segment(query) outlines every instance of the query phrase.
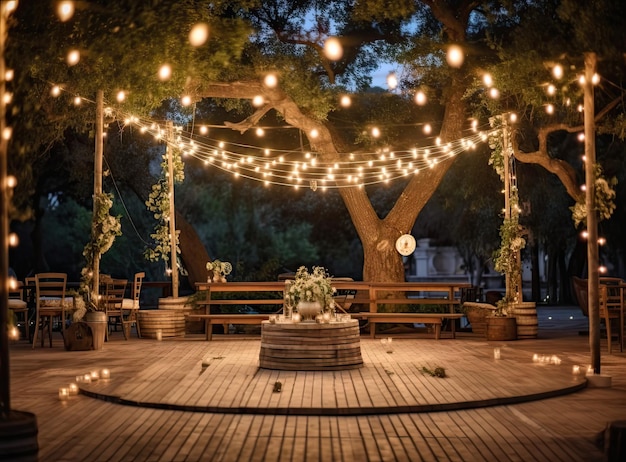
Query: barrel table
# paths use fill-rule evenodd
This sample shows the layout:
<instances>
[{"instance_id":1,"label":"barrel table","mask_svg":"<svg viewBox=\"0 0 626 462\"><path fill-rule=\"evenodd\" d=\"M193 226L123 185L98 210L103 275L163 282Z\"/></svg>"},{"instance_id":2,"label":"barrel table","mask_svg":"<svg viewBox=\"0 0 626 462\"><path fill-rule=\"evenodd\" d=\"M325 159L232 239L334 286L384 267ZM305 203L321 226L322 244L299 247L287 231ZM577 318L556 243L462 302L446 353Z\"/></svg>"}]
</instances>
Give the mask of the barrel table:
<instances>
[{"instance_id":1,"label":"barrel table","mask_svg":"<svg viewBox=\"0 0 626 462\"><path fill-rule=\"evenodd\" d=\"M358 320L346 320L327 323L305 322L278 322L262 321L262 327L261 346L259 359L261 368L278 370L301 370L305 371L314 370L342 370L360 368L363 364L360 347L360 336Z\"/></svg>"},{"instance_id":2,"label":"barrel table","mask_svg":"<svg viewBox=\"0 0 626 462\"><path fill-rule=\"evenodd\" d=\"M170 337L185 337L185 320L183 312L178 310L156 309L158 310L139 310L137 313L137 318L140 328L142 338L150 338L154 339L160 336L163 338Z\"/></svg>"}]
</instances>

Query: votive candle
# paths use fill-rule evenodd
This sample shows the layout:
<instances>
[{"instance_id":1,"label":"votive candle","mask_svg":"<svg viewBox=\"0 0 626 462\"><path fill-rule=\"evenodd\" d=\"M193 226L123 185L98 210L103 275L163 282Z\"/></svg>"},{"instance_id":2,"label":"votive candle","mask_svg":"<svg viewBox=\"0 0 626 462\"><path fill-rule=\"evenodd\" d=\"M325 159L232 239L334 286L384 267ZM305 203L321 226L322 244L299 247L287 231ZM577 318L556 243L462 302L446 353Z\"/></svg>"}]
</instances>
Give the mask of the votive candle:
<instances>
[{"instance_id":1,"label":"votive candle","mask_svg":"<svg viewBox=\"0 0 626 462\"><path fill-rule=\"evenodd\" d=\"M83 382L88 383L92 382L91 381L91 374L85 374L83 377Z\"/></svg>"},{"instance_id":2,"label":"votive candle","mask_svg":"<svg viewBox=\"0 0 626 462\"><path fill-rule=\"evenodd\" d=\"M158 341L162 341L162 331L161 329L157 329L156 334L156 340Z\"/></svg>"},{"instance_id":3,"label":"votive candle","mask_svg":"<svg viewBox=\"0 0 626 462\"><path fill-rule=\"evenodd\" d=\"M66 387L62 387L58 389L59 400L64 401L68 399L69 397L69 389Z\"/></svg>"},{"instance_id":4,"label":"votive candle","mask_svg":"<svg viewBox=\"0 0 626 462\"><path fill-rule=\"evenodd\" d=\"M70 383L68 386L68 390L70 395L77 395L79 390L78 385L75 383Z\"/></svg>"},{"instance_id":5,"label":"votive candle","mask_svg":"<svg viewBox=\"0 0 626 462\"><path fill-rule=\"evenodd\" d=\"M94 370L95 371L91 371L90 375L91 381L95 381L99 379L100 378L99 373L98 371Z\"/></svg>"},{"instance_id":6,"label":"votive candle","mask_svg":"<svg viewBox=\"0 0 626 462\"><path fill-rule=\"evenodd\" d=\"M110 370L107 368L105 368L100 371L100 378L103 379L110 379Z\"/></svg>"},{"instance_id":7,"label":"votive candle","mask_svg":"<svg viewBox=\"0 0 626 462\"><path fill-rule=\"evenodd\" d=\"M575 375L579 375L580 373L580 366L578 365L574 365L572 368L572 373Z\"/></svg>"},{"instance_id":8,"label":"votive candle","mask_svg":"<svg viewBox=\"0 0 626 462\"><path fill-rule=\"evenodd\" d=\"M326 312L324 314L323 312L322 318L324 323L329 323L331 318L330 313Z\"/></svg>"},{"instance_id":9,"label":"votive candle","mask_svg":"<svg viewBox=\"0 0 626 462\"><path fill-rule=\"evenodd\" d=\"M501 351L499 347L495 347L497 348L494 348L494 359L498 360L501 359Z\"/></svg>"}]
</instances>

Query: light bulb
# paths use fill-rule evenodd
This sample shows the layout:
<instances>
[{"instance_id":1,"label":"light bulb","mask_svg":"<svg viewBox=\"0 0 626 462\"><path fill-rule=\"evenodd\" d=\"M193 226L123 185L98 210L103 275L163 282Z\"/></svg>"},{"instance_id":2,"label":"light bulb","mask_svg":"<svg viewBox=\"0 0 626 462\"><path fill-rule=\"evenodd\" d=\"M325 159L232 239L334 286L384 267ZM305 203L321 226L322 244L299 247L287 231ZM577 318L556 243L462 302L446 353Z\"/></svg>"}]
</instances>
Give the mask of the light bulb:
<instances>
[{"instance_id":1,"label":"light bulb","mask_svg":"<svg viewBox=\"0 0 626 462\"><path fill-rule=\"evenodd\" d=\"M172 74L172 70L170 65L168 64L163 64L159 69L158 75L160 80L165 81L170 79Z\"/></svg>"},{"instance_id":2,"label":"light bulb","mask_svg":"<svg viewBox=\"0 0 626 462\"><path fill-rule=\"evenodd\" d=\"M343 53L343 48L339 40L334 37L330 37L325 41L324 46L324 53L327 58L334 61L338 60L342 57Z\"/></svg>"},{"instance_id":3,"label":"light bulb","mask_svg":"<svg viewBox=\"0 0 626 462\"><path fill-rule=\"evenodd\" d=\"M74 12L74 3L71 1L63 1L58 4L57 9L57 14L60 20L64 22L68 20L73 16Z\"/></svg>"},{"instance_id":4,"label":"light bulb","mask_svg":"<svg viewBox=\"0 0 626 462\"><path fill-rule=\"evenodd\" d=\"M461 47L457 45L451 45L448 49L446 55L446 59L449 65L452 67L458 68L462 66L464 59L464 55L463 51Z\"/></svg>"},{"instance_id":5,"label":"light bulb","mask_svg":"<svg viewBox=\"0 0 626 462\"><path fill-rule=\"evenodd\" d=\"M350 107L351 105L351 98L347 95L343 95L340 100L340 103L342 107Z\"/></svg>"},{"instance_id":6,"label":"light bulb","mask_svg":"<svg viewBox=\"0 0 626 462\"><path fill-rule=\"evenodd\" d=\"M269 88L273 88L277 86L278 80L275 74L269 74L265 76L264 81L265 86Z\"/></svg>"},{"instance_id":7,"label":"light bulb","mask_svg":"<svg viewBox=\"0 0 626 462\"><path fill-rule=\"evenodd\" d=\"M80 60L80 53L79 51L74 49L69 51L67 57L67 61L68 65L72 66L77 64Z\"/></svg>"},{"instance_id":8,"label":"light bulb","mask_svg":"<svg viewBox=\"0 0 626 462\"><path fill-rule=\"evenodd\" d=\"M209 33L209 28L207 24L203 23L199 23L194 25L189 34L189 41L192 46L197 47L201 46L207 41Z\"/></svg>"}]
</instances>

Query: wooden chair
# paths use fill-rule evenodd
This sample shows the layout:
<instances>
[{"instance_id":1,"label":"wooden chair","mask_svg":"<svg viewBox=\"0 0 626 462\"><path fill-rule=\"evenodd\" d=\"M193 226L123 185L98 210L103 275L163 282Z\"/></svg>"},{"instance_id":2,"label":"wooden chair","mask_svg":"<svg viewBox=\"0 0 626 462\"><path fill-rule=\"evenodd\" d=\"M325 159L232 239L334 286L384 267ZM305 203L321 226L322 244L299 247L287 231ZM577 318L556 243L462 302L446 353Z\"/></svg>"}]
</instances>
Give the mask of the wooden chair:
<instances>
[{"instance_id":1,"label":"wooden chair","mask_svg":"<svg viewBox=\"0 0 626 462\"><path fill-rule=\"evenodd\" d=\"M119 322L121 325L122 315L122 305L128 280L126 279L111 279L106 281L105 286L106 288L101 300L105 310L107 319L107 327L105 339L107 342L112 319L114 327ZM126 339L126 332L124 332L125 337Z\"/></svg>"},{"instance_id":2,"label":"wooden chair","mask_svg":"<svg viewBox=\"0 0 626 462\"><path fill-rule=\"evenodd\" d=\"M49 339L49 344L52 348L52 334L54 319L59 317L61 325L61 330L63 337L65 333L66 311L70 312L66 297L67 274L63 273L40 273L35 275L35 280L36 294L35 298L36 306L35 321L32 347L34 348L37 340L38 331L41 331L41 345L43 348L44 342L44 332L47 328Z\"/></svg>"},{"instance_id":3,"label":"wooden chair","mask_svg":"<svg viewBox=\"0 0 626 462\"><path fill-rule=\"evenodd\" d=\"M584 316L589 317L588 300L588 280L573 276L573 284L575 297L579 305Z\"/></svg>"},{"instance_id":4,"label":"wooden chair","mask_svg":"<svg viewBox=\"0 0 626 462\"><path fill-rule=\"evenodd\" d=\"M600 296L599 311L600 319L604 321L606 330L608 349L608 353L611 354L613 340L611 328L611 320L617 320L618 333L618 337L621 353L623 350L622 330L619 325L621 321L622 312L623 308L622 303L622 288L618 285L622 282L620 279L614 280L608 280L602 277L599 289Z\"/></svg>"},{"instance_id":5,"label":"wooden chair","mask_svg":"<svg viewBox=\"0 0 626 462\"><path fill-rule=\"evenodd\" d=\"M20 326L20 322L23 322L24 329L28 340L30 341L30 330L28 324L28 306L23 296L23 284L19 281L13 280L14 284L9 284L9 289L8 308L15 314L16 318L19 317L16 321L18 329Z\"/></svg>"},{"instance_id":6,"label":"wooden chair","mask_svg":"<svg viewBox=\"0 0 626 462\"><path fill-rule=\"evenodd\" d=\"M134 281L131 290L131 298L124 298L122 302L122 327L124 330L125 337L129 338L133 324L136 326L137 336L141 338L139 323L137 321L137 312L140 308L140 298L142 283L145 276L145 272L139 272L134 275Z\"/></svg>"}]
</instances>

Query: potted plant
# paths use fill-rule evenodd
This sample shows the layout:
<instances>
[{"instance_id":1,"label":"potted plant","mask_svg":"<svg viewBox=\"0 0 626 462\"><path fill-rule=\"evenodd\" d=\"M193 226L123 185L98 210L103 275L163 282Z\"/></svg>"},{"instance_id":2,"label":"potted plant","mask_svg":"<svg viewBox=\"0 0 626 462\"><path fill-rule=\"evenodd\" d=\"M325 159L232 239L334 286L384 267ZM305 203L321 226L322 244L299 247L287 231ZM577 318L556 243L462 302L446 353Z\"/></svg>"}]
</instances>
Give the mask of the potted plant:
<instances>
[{"instance_id":1,"label":"potted plant","mask_svg":"<svg viewBox=\"0 0 626 462\"><path fill-rule=\"evenodd\" d=\"M207 282L219 282L226 283L226 276L232 272L232 264L229 262L223 262L218 259L214 260L206 264L206 268L208 272Z\"/></svg>"},{"instance_id":2,"label":"potted plant","mask_svg":"<svg viewBox=\"0 0 626 462\"><path fill-rule=\"evenodd\" d=\"M334 317L335 311L335 305L333 297L336 290L331 283L331 279L323 267L313 267L313 271L310 273L306 267L302 266L297 270L294 281L287 281L288 286L285 290L285 302L288 307L295 308L305 321L314 320L318 314L322 314L327 313Z\"/></svg>"}]
</instances>

